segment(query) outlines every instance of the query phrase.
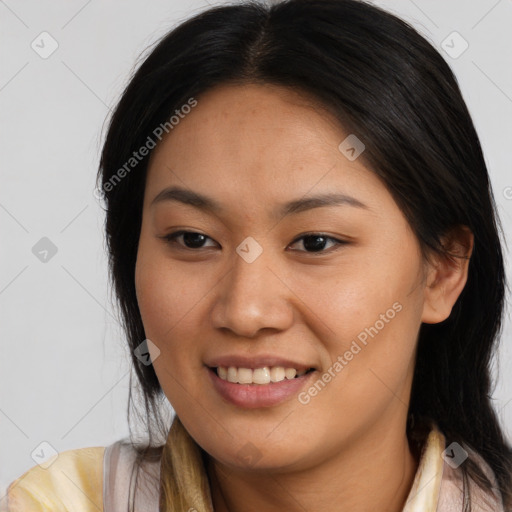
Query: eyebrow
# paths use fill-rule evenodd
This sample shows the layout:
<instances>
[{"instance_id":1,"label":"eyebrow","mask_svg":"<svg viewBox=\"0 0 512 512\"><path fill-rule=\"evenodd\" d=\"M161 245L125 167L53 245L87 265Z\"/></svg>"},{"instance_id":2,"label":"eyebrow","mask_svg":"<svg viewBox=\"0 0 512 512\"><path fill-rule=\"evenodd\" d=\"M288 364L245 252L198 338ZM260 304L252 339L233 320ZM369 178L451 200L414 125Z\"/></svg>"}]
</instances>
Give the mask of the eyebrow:
<instances>
[{"instance_id":1,"label":"eyebrow","mask_svg":"<svg viewBox=\"0 0 512 512\"><path fill-rule=\"evenodd\" d=\"M369 207L357 199L348 195L340 193L327 193L314 196L305 197L287 202L281 205L274 214L276 217L303 212L314 208L345 205L370 210ZM219 215L224 211L222 205L213 199L202 194L176 186L172 186L164 189L155 196L151 203L151 207L164 202L178 202L192 206L207 212Z\"/></svg>"}]
</instances>

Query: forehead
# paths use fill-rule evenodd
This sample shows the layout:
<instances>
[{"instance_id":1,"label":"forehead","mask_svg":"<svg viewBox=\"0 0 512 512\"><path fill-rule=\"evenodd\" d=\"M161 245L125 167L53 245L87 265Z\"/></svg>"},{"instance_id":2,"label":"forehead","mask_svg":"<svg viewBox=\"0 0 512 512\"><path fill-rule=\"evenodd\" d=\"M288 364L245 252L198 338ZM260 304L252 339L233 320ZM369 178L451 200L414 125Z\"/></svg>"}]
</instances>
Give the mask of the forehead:
<instances>
[{"instance_id":1,"label":"forehead","mask_svg":"<svg viewBox=\"0 0 512 512\"><path fill-rule=\"evenodd\" d=\"M309 190L323 192L329 189L342 187L344 192L365 189L374 193L384 187L376 175L365 167L361 159L350 162L337 148L348 135L334 117L312 99L293 90L277 86L251 84L247 85L221 85L196 98L197 104L187 115L182 115L179 121L154 149L149 162L145 196L149 201L165 187L177 185L208 194L217 192L229 201L245 201L246 205L279 201L307 194Z\"/></svg>"}]
</instances>

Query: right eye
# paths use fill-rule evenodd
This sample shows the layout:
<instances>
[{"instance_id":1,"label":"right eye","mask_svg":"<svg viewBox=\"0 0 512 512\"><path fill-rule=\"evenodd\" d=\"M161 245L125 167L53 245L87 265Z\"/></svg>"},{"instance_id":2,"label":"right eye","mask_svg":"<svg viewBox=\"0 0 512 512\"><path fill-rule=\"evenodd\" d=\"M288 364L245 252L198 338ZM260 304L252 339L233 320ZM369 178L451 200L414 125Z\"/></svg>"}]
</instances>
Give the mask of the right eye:
<instances>
[{"instance_id":1,"label":"right eye","mask_svg":"<svg viewBox=\"0 0 512 512\"><path fill-rule=\"evenodd\" d=\"M167 241L168 244L172 246L176 245L181 246L178 248L189 250L200 249L204 247L204 243L207 239L214 241L209 237L201 233L190 231L181 230L162 236L161 238ZM182 238L182 242L177 241Z\"/></svg>"}]
</instances>

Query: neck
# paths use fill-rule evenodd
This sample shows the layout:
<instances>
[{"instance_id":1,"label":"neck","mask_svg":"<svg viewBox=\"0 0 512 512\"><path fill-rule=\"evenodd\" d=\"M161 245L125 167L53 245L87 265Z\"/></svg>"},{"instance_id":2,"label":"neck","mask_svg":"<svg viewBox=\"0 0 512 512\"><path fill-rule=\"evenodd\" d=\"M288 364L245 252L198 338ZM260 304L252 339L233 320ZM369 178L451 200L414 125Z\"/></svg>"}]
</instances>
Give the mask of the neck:
<instances>
[{"instance_id":1,"label":"neck","mask_svg":"<svg viewBox=\"0 0 512 512\"><path fill-rule=\"evenodd\" d=\"M405 431L371 429L368 435L361 436L348 447L341 449L328 460L302 471L285 473L277 471L244 471L226 466L210 458L207 469L211 487L211 494L215 512L254 512L262 510L269 512L316 510L327 512L365 512L369 510L377 510L385 512L401 512L413 482L418 466L418 454L411 450Z\"/></svg>"}]
</instances>

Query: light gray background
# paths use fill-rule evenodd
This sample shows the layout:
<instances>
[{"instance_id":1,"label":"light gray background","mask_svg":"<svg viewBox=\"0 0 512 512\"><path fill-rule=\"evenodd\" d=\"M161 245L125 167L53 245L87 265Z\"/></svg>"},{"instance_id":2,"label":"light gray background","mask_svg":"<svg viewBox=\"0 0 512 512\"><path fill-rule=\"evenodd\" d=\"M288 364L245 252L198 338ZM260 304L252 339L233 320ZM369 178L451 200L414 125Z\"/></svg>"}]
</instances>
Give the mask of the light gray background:
<instances>
[{"instance_id":1,"label":"light gray background","mask_svg":"<svg viewBox=\"0 0 512 512\"><path fill-rule=\"evenodd\" d=\"M0 127L1 163L0 216L1 235L0 298L0 497L8 483L35 464L30 454L45 440L59 452L86 446L104 446L127 435L128 355L107 288L106 257L103 242L103 213L93 193L104 120L120 93L141 52L173 26L209 5L205 0L142 1L58 0L0 0ZM383 0L375 2L411 22L438 48L455 71L482 141L500 213L509 245L512 222L512 63L512 1L508 0L413 0ZM508 435L512 438L512 341L511 324L509 315L504 330L495 401ZM455 30L470 44L465 53L454 59L442 50L442 42ZM52 55L44 60L30 46L46 30L60 45ZM48 237L58 249L56 255L43 264L31 250L42 237ZM459 41L448 39L455 51L461 48ZM510 271L510 253L507 249L508 275Z\"/></svg>"}]
</instances>

